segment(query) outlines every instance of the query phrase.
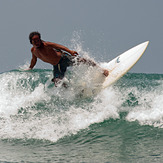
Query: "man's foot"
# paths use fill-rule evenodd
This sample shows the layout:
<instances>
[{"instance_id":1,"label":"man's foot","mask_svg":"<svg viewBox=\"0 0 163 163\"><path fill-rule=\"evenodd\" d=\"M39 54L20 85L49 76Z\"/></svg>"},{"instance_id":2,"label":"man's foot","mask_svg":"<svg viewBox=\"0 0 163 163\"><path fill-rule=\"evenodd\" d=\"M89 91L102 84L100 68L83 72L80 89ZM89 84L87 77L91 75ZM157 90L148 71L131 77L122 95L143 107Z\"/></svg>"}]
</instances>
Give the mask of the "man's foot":
<instances>
[{"instance_id":1,"label":"man's foot","mask_svg":"<svg viewBox=\"0 0 163 163\"><path fill-rule=\"evenodd\" d=\"M59 84L60 84L62 79L60 78L54 78L50 81L54 82L56 88L58 85ZM62 85L64 88L68 88L68 85L64 82L63 81Z\"/></svg>"},{"instance_id":2,"label":"man's foot","mask_svg":"<svg viewBox=\"0 0 163 163\"><path fill-rule=\"evenodd\" d=\"M67 89L68 87L68 86L64 81L62 85L62 86Z\"/></svg>"},{"instance_id":3,"label":"man's foot","mask_svg":"<svg viewBox=\"0 0 163 163\"><path fill-rule=\"evenodd\" d=\"M54 82L55 86L56 88L57 86L61 81L61 79L59 78L54 78L50 81Z\"/></svg>"},{"instance_id":4,"label":"man's foot","mask_svg":"<svg viewBox=\"0 0 163 163\"><path fill-rule=\"evenodd\" d=\"M103 74L107 77L109 75L109 71L105 69L103 72Z\"/></svg>"}]
</instances>

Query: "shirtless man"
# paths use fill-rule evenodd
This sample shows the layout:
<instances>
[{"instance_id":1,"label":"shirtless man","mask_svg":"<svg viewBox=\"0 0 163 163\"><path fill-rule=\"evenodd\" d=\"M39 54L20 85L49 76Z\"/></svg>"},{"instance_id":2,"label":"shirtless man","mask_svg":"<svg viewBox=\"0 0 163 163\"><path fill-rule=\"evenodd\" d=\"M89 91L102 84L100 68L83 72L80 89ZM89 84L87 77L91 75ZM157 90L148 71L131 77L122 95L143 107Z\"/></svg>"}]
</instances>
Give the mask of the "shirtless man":
<instances>
[{"instance_id":1,"label":"shirtless man","mask_svg":"<svg viewBox=\"0 0 163 163\"><path fill-rule=\"evenodd\" d=\"M31 70L36 65L37 59L38 58L45 62L49 63L53 65L53 73L54 77L52 80L55 84L56 85L62 79L63 79L65 73L68 66L71 66L76 63L74 58L79 54L75 51L71 50L66 47L62 45L50 42L46 42L42 40L41 41L41 36L39 32L31 32L29 36L30 43L34 46L31 48L32 56L31 62L29 68L26 70ZM98 66L93 61L84 59L84 58L77 57L77 63L84 63L93 66ZM108 74L110 73L106 70L103 70L103 74L106 76L110 75ZM66 52L68 53L65 53Z\"/></svg>"}]
</instances>

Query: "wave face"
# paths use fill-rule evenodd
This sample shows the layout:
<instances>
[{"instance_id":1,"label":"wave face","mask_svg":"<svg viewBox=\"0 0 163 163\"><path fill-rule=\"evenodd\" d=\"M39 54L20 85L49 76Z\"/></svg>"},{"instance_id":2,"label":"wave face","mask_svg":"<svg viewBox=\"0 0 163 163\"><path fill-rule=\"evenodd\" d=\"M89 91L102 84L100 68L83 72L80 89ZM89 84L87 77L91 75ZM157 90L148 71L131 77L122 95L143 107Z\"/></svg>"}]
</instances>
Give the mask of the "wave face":
<instances>
[{"instance_id":1,"label":"wave face","mask_svg":"<svg viewBox=\"0 0 163 163\"><path fill-rule=\"evenodd\" d=\"M146 137L148 149L152 141L157 140L156 146L158 147L161 141L161 137L163 125L163 74L142 74L128 73L113 85L103 90L98 90L97 94L92 94L91 90L99 86L95 80L100 78L98 72L92 72L93 70L83 66L78 69L76 67L67 72L64 82L69 83L68 88L63 87L61 83L57 88L51 83L52 71L48 70L37 69L30 72L24 72L16 70L0 74L0 136L1 144L7 141L11 141L15 144L28 144L32 145L35 141L35 147L43 143L44 149L48 143L48 148L54 148L54 144L61 148L66 148L67 152L80 147L84 148L77 160L72 156L69 160L63 159L65 161L93 161L92 159L105 161L132 161L130 159L135 157L137 161L147 161L142 152L142 157L136 157L142 151L147 150L145 146L144 147L139 144L133 144L133 142L140 142L143 144ZM148 161L159 160L162 156L158 149L156 151ZM124 149L123 144L126 150L126 156L120 152L114 158L112 154L118 153L113 151L121 150L119 147ZM91 152L94 149L98 156L91 159ZM90 150L90 155L88 157L86 150ZM137 153L136 155L132 149L133 147ZM41 161L47 161L44 157ZM151 146L151 151L153 150L154 146ZM127 155L127 151L132 155ZM83 86L85 89L83 94ZM148 136L152 137L148 140ZM102 149L104 146L106 150ZM24 160L29 160L29 158Z\"/></svg>"}]
</instances>

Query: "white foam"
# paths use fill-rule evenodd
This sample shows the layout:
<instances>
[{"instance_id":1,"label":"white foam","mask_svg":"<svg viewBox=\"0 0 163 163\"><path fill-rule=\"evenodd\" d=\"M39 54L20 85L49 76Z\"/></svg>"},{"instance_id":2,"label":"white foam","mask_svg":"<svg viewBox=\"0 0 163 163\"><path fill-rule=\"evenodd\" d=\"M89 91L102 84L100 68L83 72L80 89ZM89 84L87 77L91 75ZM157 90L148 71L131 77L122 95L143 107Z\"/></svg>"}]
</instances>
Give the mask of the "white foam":
<instances>
[{"instance_id":1,"label":"white foam","mask_svg":"<svg viewBox=\"0 0 163 163\"><path fill-rule=\"evenodd\" d=\"M118 118L119 116L113 99L115 98L114 91L111 89L105 90L95 98L93 102L79 105L80 106L76 105L75 100L74 94L76 93L74 89L54 88L52 92L49 93L41 83L33 89L31 87L31 83L25 82L20 85L20 81L30 77L35 76L33 80L37 81L40 77L35 74L15 72L9 72L11 73L2 74L1 77L0 88L1 86L0 103L0 119L1 117L0 126L0 138L9 138L24 139L28 138L43 139L55 141L67 135L76 133L82 129L88 128L92 124L102 122L106 119L113 118ZM43 108L38 107L42 107L38 104L42 102ZM23 87L24 83L27 86ZM65 106L62 106L63 101ZM23 109L21 113L21 108ZM52 93L54 93L52 97Z\"/></svg>"},{"instance_id":2,"label":"white foam","mask_svg":"<svg viewBox=\"0 0 163 163\"><path fill-rule=\"evenodd\" d=\"M122 89L115 86L103 90L93 97L91 102L81 98L76 97L78 91L77 87L79 80L74 87L70 87L67 89L61 87L53 88L49 88L40 83L32 90L30 82L20 82L27 78L30 79L33 75L35 76L32 80L39 81L39 73L37 74L14 72L1 74L0 86L1 90L0 95L0 138L5 138L28 139L32 138L37 139L46 139L54 142L63 137L68 135L75 134L82 129L86 129L92 124L102 122L111 118L115 119L119 118L119 114L125 110L129 113L126 118L127 121L138 121L142 125L151 125L155 127L163 127L163 113L162 109L163 103L163 95L158 91L153 92L153 91L138 90L137 87L126 88L125 91ZM139 102L139 105L132 107L133 106L123 107L124 101L128 99L128 95L131 91L134 94ZM75 78L71 81L75 83ZM49 79L48 81L45 85L49 83Z\"/></svg>"},{"instance_id":3,"label":"white foam","mask_svg":"<svg viewBox=\"0 0 163 163\"><path fill-rule=\"evenodd\" d=\"M8 116L16 114L21 107L24 107L32 105L36 102L40 100L44 97L43 94L43 90L44 86L42 84L38 85L32 93L31 83L27 82L29 78L33 78L30 80L38 80L39 76L38 77L35 73L35 77L31 76L33 75L29 73L11 72L9 72L7 73L1 74L0 89L1 87L0 96L0 114L6 116Z\"/></svg>"},{"instance_id":4,"label":"white foam","mask_svg":"<svg viewBox=\"0 0 163 163\"><path fill-rule=\"evenodd\" d=\"M151 125L155 127L158 127L163 128L163 108L162 110L163 106L163 95L155 95L157 96L152 96L153 100L152 98L151 106L150 108L146 107L140 107L133 110L135 111L130 111L127 117L125 118L129 121L136 121L136 120L142 125Z\"/></svg>"}]
</instances>

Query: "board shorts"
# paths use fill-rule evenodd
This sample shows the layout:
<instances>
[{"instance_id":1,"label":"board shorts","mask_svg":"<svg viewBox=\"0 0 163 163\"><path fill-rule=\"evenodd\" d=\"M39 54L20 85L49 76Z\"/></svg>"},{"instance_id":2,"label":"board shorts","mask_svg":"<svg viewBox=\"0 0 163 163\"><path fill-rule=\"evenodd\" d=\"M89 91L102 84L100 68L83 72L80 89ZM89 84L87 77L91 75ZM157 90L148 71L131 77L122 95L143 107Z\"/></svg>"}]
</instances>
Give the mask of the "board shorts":
<instances>
[{"instance_id":1,"label":"board shorts","mask_svg":"<svg viewBox=\"0 0 163 163\"><path fill-rule=\"evenodd\" d=\"M75 62L75 56L72 56L66 53L62 53L61 59L60 60L58 64L57 65L53 65L53 77L55 77L51 80L57 79L55 78L63 79L64 76L67 69L67 67L72 66L73 66L73 65Z\"/></svg>"}]
</instances>

